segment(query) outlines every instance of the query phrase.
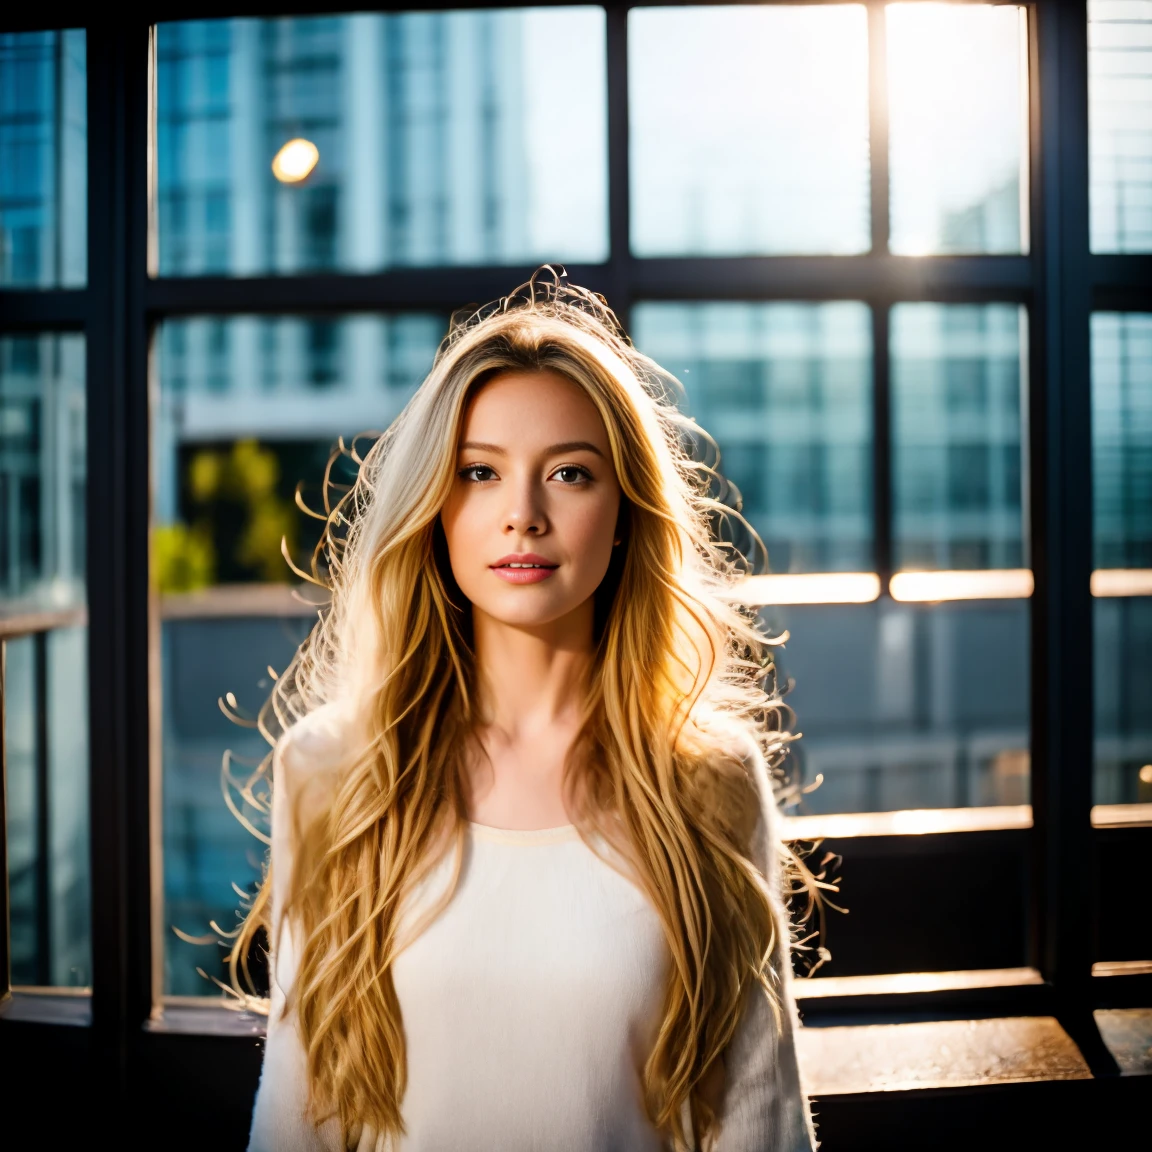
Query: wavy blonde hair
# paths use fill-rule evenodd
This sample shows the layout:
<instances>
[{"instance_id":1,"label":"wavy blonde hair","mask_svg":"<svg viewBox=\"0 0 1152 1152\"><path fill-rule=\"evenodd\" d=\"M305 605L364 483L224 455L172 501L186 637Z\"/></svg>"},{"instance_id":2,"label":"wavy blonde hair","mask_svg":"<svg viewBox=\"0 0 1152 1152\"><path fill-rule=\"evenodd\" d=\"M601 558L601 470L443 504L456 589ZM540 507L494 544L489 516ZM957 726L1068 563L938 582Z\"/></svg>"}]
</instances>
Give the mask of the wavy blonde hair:
<instances>
[{"instance_id":1,"label":"wavy blonde hair","mask_svg":"<svg viewBox=\"0 0 1152 1152\"><path fill-rule=\"evenodd\" d=\"M325 536L313 558L312 578L328 586L330 601L260 714L271 743L319 705L341 700L355 733L326 811L299 823L296 861L286 909L303 941L297 975L287 1007L298 1015L316 1121L337 1117L345 1142L365 1125L392 1136L403 1132L402 1104L406 1083L405 1035L392 977L403 898L451 845L461 846L466 819L456 760L476 718L475 673L467 603L452 579L439 517L455 475L458 435L467 400L484 381L504 371L554 371L581 386L604 420L622 495L624 541L597 595L595 650L581 732L568 763L580 767L582 800L574 819L584 836L599 831L624 850L662 923L671 961L658 1034L643 1070L644 1103L651 1122L680 1148L688 1143L683 1107L689 1101L697 1139L707 1146L719 1129L704 1083L734 1035L749 988L756 986L779 1009L779 958L788 956L788 935L777 893L749 857L763 798L755 776L779 764L788 746L787 710L764 683L772 665L754 613L740 606L733 585L747 566L739 552L715 538L716 521L736 514L712 495L717 473L696 458L702 432L675 408L676 383L632 347L604 301L543 268L529 283L491 306L454 319L429 374L399 417L363 457L353 488L325 512ZM232 973L236 986L258 929L269 926L269 872L233 946Z\"/></svg>"}]
</instances>

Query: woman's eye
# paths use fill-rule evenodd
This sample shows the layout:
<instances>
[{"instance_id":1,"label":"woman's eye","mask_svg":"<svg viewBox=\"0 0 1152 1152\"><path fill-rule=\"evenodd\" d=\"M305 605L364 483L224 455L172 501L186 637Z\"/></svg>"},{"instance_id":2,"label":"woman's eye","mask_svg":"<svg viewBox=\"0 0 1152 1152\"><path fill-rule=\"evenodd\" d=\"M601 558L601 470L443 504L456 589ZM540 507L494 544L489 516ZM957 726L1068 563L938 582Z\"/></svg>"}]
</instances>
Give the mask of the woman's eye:
<instances>
[{"instance_id":1,"label":"woman's eye","mask_svg":"<svg viewBox=\"0 0 1152 1152\"><path fill-rule=\"evenodd\" d=\"M485 482L495 478L495 473L493 469L485 465L474 465L461 470L458 474L461 479L474 482Z\"/></svg>"},{"instance_id":2,"label":"woman's eye","mask_svg":"<svg viewBox=\"0 0 1152 1152\"><path fill-rule=\"evenodd\" d=\"M587 470L578 466L564 466L554 472L553 476L565 484L576 484L592 479Z\"/></svg>"}]
</instances>

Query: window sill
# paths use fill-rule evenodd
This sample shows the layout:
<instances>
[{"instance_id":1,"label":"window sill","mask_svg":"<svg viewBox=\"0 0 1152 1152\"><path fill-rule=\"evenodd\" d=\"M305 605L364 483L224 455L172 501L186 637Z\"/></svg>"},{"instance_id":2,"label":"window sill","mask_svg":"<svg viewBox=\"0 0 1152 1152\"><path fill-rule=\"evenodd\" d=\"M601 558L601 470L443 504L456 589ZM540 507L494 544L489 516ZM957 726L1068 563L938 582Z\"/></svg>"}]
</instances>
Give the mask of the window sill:
<instances>
[{"instance_id":1,"label":"window sill","mask_svg":"<svg viewBox=\"0 0 1152 1152\"><path fill-rule=\"evenodd\" d=\"M910 810L886 812L785 816L781 832L787 840L825 839L836 840L866 837L944 834L950 833L1028 829L1032 827L1032 812L1030 804L994 807Z\"/></svg>"},{"instance_id":2,"label":"window sill","mask_svg":"<svg viewBox=\"0 0 1152 1152\"><path fill-rule=\"evenodd\" d=\"M964 1088L1033 1082L1094 1079L1092 1071L1072 1039L1053 1016L1039 1014L887 1023L839 1022L831 1025L807 1024L798 1033L798 1056L809 1094L822 1097L948 1088ZM800 1002L809 1009L817 999L852 1000L856 1014L866 1013L869 996L889 997L899 990L936 995L942 990L996 991L1005 989L1046 988L1034 969L988 972L925 974L796 981L802 988L806 983L833 986L814 996L798 990ZM230 1037L249 1041L265 1036L266 1017L213 1002L197 1005L183 1003L167 1004L144 1026L149 1034ZM1123 1076L1152 1075L1152 1008L1097 1009L1095 1021Z\"/></svg>"},{"instance_id":3,"label":"window sill","mask_svg":"<svg viewBox=\"0 0 1152 1152\"><path fill-rule=\"evenodd\" d=\"M151 1018L145 1022L144 1030L149 1033L171 1035L226 1036L263 1038L266 1032L266 1016L233 1006L233 1002L212 999L197 1003L190 999L167 1002L155 1010Z\"/></svg>"},{"instance_id":4,"label":"window sill","mask_svg":"<svg viewBox=\"0 0 1152 1152\"><path fill-rule=\"evenodd\" d=\"M0 1021L7 1023L18 1023L52 1025L83 1028L92 1026L92 1002L90 989L40 988L15 987L9 996L0 1001Z\"/></svg>"},{"instance_id":5,"label":"window sill","mask_svg":"<svg viewBox=\"0 0 1152 1152\"><path fill-rule=\"evenodd\" d=\"M1048 1081L1090 1080L1095 1078L1080 1050L1053 1016L1033 1016L984 1019L805 1028L798 1033L798 1053L807 1091L816 1098L921 1090L969 1088ZM1097 1010L1094 1015L1103 1040L1116 1061L1121 1077L1152 1075L1152 1008Z\"/></svg>"},{"instance_id":6,"label":"window sill","mask_svg":"<svg viewBox=\"0 0 1152 1152\"><path fill-rule=\"evenodd\" d=\"M1152 825L1152 803L1132 803L1130 804L1104 805L1095 805L1091 811L1091 821L1094 828L1122 827L1142 827Z\"/></svg>"},{"instance_id":7,"label":"window sill","mask_svg":"<svg viewBox=\"0 0 1152 1152\"><path fill-rule=\"evenodd\" d=\"M830 1023L866 1023L878 1017L913 1017L930 1012L933 1018L992 1016L1028 1012L1046 1014L1050 990L1037 969L1013 968L855 976L794 978L792 986L805 1025L812 1026Z\"/></svg>"},{"instance_id":8,"label":"window sill","mask_svg":"<svg viewBox=\"0 0 1152 1152\"><path fill-rule=\"evenodd\" d=\"M1032 829L1033 823L1031 805L1002 805L1004 806L860 813L838 813L784 816L781 833L789 840L836 839L852 839L865 837L927 835ZM1152 826L1152 802L1093 806L1090 813L1091 824L1096 829Z\"/></svg>"},{"instance_id":9,"label":"window sill","mask_svg":"<svg viewBox=\"0 0 1152 1152\"><path fill-rule=\"evenodd\" d=\"M1077 1047L1054 1017L1042 1016L973 1020L963 1020L805 1028L797 1035L798 1055L808 1093L820 1097L943 1088L959 1088L1040 1081L1092 1079L1092 1073Z\"/></svg>"}]
</instances>

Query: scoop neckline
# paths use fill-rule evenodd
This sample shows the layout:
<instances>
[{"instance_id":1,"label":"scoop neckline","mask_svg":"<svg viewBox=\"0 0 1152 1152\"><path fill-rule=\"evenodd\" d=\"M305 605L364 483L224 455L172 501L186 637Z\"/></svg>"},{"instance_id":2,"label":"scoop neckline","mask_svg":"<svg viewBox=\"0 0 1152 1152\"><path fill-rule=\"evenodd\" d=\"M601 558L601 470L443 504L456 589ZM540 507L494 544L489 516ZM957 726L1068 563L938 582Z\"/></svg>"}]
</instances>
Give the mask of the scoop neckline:
<instances>
[{"instance_id":1,"label":"scoop neckline","mask_svg":"<svg viewBox=\"0 0 1152 1152\"><path fill-rule=\"evenodd\" d=\"M522 845L536 845L557 843L579 838L579 833L575 825L571 823L549 828L525 830L500 828L469 821L468 825L472 834L475 838L491 842Z\"/></svg>"}]
</instances>

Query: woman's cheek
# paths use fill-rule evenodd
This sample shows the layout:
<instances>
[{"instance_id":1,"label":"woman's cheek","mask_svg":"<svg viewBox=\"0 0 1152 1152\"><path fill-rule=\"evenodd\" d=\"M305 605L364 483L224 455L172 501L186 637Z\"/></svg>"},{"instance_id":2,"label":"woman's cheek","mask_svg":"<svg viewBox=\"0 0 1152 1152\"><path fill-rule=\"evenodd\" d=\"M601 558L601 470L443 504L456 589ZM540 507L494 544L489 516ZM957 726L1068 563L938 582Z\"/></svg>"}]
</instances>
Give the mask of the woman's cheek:
<instances>
[{"instance_id":1,"label":"woman's cheek","mask_svg":"<svg viewBox=\"0 0 1152 1152\"><path fill-rule=\"evenodd\" d=\"M578 562L593 585L597 585L602 578L610 560L618 512L618 500L602 499L583 510L578 522L573 524L572 552L579 558Z\"/></svg>"},{"instance_id":2,"label":"woman's cheek","mask_svg":"<svg viewBox=\"0 0 1152 1152\"><path fill-rule=\"evenodd\" d=\"M478 567L483 565L482 528L479 512L472 497L473 493L465 491L453 495L445 509L443 523L452 572L461 589L466 593L475 586Z\"/></svg>"}]
</instances>

